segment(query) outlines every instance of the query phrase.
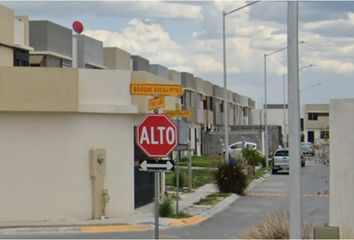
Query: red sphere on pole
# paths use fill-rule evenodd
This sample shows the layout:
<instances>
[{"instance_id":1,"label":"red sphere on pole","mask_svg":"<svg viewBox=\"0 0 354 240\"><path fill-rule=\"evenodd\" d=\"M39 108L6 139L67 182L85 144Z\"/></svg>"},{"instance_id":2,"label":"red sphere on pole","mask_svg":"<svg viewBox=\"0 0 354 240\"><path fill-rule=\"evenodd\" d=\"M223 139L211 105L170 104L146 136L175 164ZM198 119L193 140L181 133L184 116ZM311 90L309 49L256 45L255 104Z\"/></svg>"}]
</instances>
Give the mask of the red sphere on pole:
<instances>
[{"instance_id":1,"label":"red sphere on pole","mask_svg":"<svg viewBox=\"0 0 354 240\"><path fill-rule=\"evenodd\" d=\"M74 21L72 26L74 31L79 34L81 34L83 32L84 28L83 24L79 21Z\"/></svg>"}]
</instances>

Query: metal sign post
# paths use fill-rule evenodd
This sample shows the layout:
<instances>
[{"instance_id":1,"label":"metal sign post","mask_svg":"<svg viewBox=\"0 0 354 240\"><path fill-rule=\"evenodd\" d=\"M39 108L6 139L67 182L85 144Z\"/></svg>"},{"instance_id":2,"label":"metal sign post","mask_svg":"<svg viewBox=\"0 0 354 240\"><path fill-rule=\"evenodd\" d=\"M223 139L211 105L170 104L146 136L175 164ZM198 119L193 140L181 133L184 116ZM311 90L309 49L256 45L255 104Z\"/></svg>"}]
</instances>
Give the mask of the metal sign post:
<instances>
[{"instance_id":1,"label":"metal sign post","mask_svg":"<svg viewBox=\"0 0 354 240\"><path fill-rule=\"evenodd\" d=\"M179 169L180 171L179 165L181 157L181 152L179 148L178 151L177 155L177 160L176 177L176 215L178 215L179 209ZM178 118L177 121L178 130L180 130L180 118Z\"/></svg>"},{"instance_id":2,"label":"metal sign post","mask_svg":"<svg viewBox=\"0 0 354 240\"><path fill-rule=\"evenodd\" d=\"M159 114L159 108L164 108L165 103L164 96L176 96L180 97L185 93L182 85L163 84L143 83L130 83L130 95L152 95L154 99L150 99L148 109L153 110L154 114L147 117L137 125L137 145L148 157L155 157L159 160L154 161L146 160L141 163L140 170L145 171L154 171L154 177L155 189L154 193L155 199L155 239L159 239L159 211L160 189L160 172L165 171L170 171L173 167L173 162L169 161L164 161L158 158L167 157L177 145L178 134L176 125L164 114Z\"/></svg>"},{"instance_id":3,"label":"metal sign post","mask_svg":"<svg viewBox=\"0 0 354 240\"><path fill-rule=\"evenodd\" d=\"M176 174L176 214L180 213L179 212L179 201L180 183L179 178L180 180L180 169L179 165L181 158L181 151L188 151L189 153L189 144L183 144L181 143L182 141L180 137L177 142L179 142L175 150L176 151L177 151ZM189 118L189 120L192 116L192 111L188 110L189 111L183 110L165 110L165 112L168 116L172 117L177 118L177 128L179 132L180 134L181 132L181 118ZM188 171L189 179L192 179L191 164L189 161L188 167ZM189 189L191 192L191 183Z\"/></svg>"},{"instance_id":4,"label":"metal sign post","mask_svg":"<svg viewBox=\"0 0 354 240\"><path fill-rule=\"evenodd\" d=\"M159 206L160 190L159 185L160 185L159 181L160 177L160 175L158 171L157 170L154 174L155 190L155 226L154 231L155 239L159 239Z\"/></svg>"},{"instance_id":5,"label":"metal sign post","mask_svg":"<svg viewBox=\"0 0 354 240\"><path fill-rule=\"evenodd\" d=\"M154 217L154 235L155 239L159 239L159 213L160 205L159 207L160 193L160 173L166 171L170 171L172 170L174 166L173 161L169 160L160 160L156 159L158 160L145 160L141 162L139 166L139 170L144 171L150 171L154 172L154 186L155 184L154 191L155 210Z\"/></svg>"},{"instance_id":6,"label":"metal sign post","mask_svg":"<svg viewBox=\"0 0 354 240\"><path fill-rule=\"evenodd\" d=\"M189 185L189 192L192 192L192 160L191 156L190 141L188 143L187 155L188 161L188 169Z\"/></svg>"}]
</instances>

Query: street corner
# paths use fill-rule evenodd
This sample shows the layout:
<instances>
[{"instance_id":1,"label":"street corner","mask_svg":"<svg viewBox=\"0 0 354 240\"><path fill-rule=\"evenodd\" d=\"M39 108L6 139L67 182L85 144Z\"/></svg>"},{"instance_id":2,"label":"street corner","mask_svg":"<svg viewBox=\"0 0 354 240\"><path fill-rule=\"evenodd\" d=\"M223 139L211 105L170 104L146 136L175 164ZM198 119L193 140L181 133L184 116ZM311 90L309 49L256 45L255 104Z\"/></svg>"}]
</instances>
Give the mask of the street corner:
<instances>
[{"instance_id":1,"label":"street corner","mask_svg":"<svg viewBox=\"0 0 354 240\"><path fill-rule=\"evenodd\" d=\"M153 230L153 227L149 225L134 225L122 224L120 225L100 225L88 226L84 226L80 227L80 232L83 233L103 233L120 232L124 232L143 231Z\"/></svg>"},{"instance_id":2,"label":"street corner","mask_svg":"<svg viewBox=\"0 0 354 240\"><path fill-rule=\"evenodd\" d=\"M200 215L195 215L190 217L185 218L175 219L171 220L168 225L171 227L183 227L185 226L198 224L208 219Z\"/></svg>"}]
</instances>

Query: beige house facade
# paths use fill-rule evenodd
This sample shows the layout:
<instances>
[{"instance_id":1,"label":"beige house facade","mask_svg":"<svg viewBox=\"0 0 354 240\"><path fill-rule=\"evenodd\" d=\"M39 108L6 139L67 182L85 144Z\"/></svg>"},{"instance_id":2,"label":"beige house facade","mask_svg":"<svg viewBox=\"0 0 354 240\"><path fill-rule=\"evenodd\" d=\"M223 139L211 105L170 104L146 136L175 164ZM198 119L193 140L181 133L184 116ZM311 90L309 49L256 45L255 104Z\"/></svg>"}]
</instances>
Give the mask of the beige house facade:
<instances>
[{"instance_id":1,"label":"beige house facade","mask_svg":"<svg viewBox=\"0 0 354 240\"><path fill-rule=\"evenodd\" d=\"M304 132L303 130L304 137L304 141L307 142L317 143L323 140L326 140L330 138L329 131L329 104L304 104Z\"/></svg>"},{"instance_id":2,"label":"beige house facade","mask_svg":"<svg viewBox=\"0 0 354 240\"><path fill-rule=\"evenodd\" d=\"M133 129L137 107L133 105L129 94L130 72L121 70L104 70L45 68L24 68L0 67L0 131L2 132L0 140L0 159L7 159L0 175L0 183L3 193L0 221L0 225L32 221L62 221L92 219L95 202L92 197L94 193L90 167L90 149L103 148L106 152L106 171L102 179L102 188L107 189L110 199L105 206L104 213L106 217L116 217L130 215L134 210L134 183L133 164L134 142Z\"/></svg>"}]
</instances>

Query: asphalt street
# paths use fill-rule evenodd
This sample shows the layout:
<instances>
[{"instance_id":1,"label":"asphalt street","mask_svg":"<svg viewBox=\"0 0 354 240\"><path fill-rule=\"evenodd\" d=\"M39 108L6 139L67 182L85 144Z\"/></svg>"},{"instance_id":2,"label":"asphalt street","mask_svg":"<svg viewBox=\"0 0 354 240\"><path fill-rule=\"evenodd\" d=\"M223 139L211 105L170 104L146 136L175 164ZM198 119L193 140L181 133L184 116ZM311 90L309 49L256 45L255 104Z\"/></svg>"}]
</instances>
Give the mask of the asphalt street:
<instances>
[{"instance_id":1,"label":"asphalt street","mask_svg":"<svg viewBox=\"0 0 354 240\"><path fill-rule=\"evenodd\" d=\"M266 215L274 213L281 209L287 210L289 201L288 196L288 187L289 174L281 173L269 177L250 191L244 196L240 198L224 210L198 225L179 228L171 228L160 231L160 238L180 238L184 239L188 238L199 239L241 238L241 234L255 225L261 223ZM329 171L328 167L318 162L308 160L306 166L301 170L302 180L302 209L303 219L305 223L311 223L313 227L323 225L329 222L329 217L328 180ZM117 239L121 238L126 239L145 239L154 237L154 231L146 231L142 232L104 233L94 233L90 234L80 233L67 233L63 232L47 234L48 233L32 234L0 235L3 238L63 238L72 239L83 238L87 239L91 238L96 239Z\"/></svg>"}]
</instances>

